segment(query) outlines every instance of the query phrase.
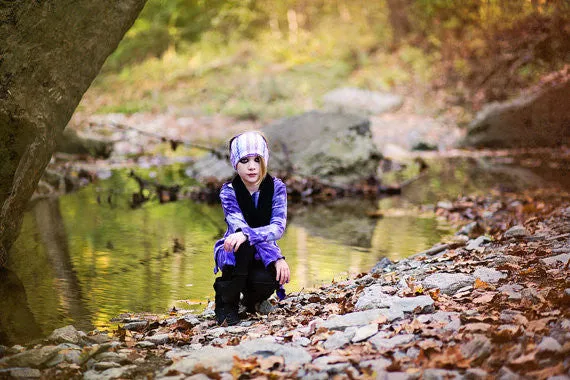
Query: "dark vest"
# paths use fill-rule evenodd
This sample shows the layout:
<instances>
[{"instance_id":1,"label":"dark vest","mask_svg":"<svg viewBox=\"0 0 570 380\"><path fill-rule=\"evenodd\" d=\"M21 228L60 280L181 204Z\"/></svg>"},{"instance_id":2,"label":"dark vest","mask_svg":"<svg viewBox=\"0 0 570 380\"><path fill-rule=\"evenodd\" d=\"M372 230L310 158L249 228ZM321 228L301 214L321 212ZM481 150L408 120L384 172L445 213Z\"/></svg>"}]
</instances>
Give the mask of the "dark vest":
<instances>
[{"instance_id":1,"label":"dark vest","mask_svg":"<svg viewBox=\"0 0 570 380\"><path fill-rule=\"evenodd\" d=\"M236 194L236 199L244 217L249 226L253 228L268 225L270 224L272 213L272 207L274 191L274 183L273 179L270 175L266 175L259 187L260 192L258 202L257 209L255 206L252 195L248 191L240 177L237 174L232 181L232 185Z\"/></svg>"}]
</instances>

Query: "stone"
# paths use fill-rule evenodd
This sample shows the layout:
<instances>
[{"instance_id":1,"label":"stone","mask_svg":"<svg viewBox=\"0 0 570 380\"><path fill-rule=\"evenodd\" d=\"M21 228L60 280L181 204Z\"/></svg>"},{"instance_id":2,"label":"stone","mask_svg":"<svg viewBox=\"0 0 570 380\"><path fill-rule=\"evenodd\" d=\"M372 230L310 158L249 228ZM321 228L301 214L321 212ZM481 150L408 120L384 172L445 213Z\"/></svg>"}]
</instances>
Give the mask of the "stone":
<instances>
[{"instance_id":1,"label":"stone","mask_svg":"<svg viewBox=\"0 0 570 380\"><path fill-rule=\"evenodd\" d=\"M402 335L397 335L391 338L386 338L374 336L368 340L377 350L391 350L400 345L403 345L409 343L414 340L415 336L412 334L406 334Z\"/></svg>"},{"instance_id":2,"label":"stone","mask_svg":"<svg viewBox=\"0 0 570 380\"><path fill-rule=\"evenodd\" d=\"M30 368L9 368L7 369L0 369L0 378L20 379L41 378L41 373L38 369Z\"/></svg>"},{"instance_id":3,"label":"stone","mask_svg":"<svg viewBox=\"0 0 570 380\"><path fill-rule=\"evenodd\" d=\"M98 362L93 365L93 369L97 370L98 371L104 371L111 368L117 368L121 367L121 365L117 363L113 362L105 362L101 361L103 362Z\"/></svg>"},{"instance_id":4,"label":"stone","mask_svg":"<svg viewBox=\"0 0 570 380\"><path fill-rule=\"evenodd\" d=\"M130 362L127 355L123 353L111 352L104 352L94 356L93 358L98 361L113 362L120 364L125 364Z\"/></svg>"},{"instance_id":5,"label":"stone","mask_svg":"<svg viewBox=\"0 0 570 380\"><path fill-rule=\"evenodd\" d=\"M323 347L327 350L334 350L342 347L350 343L350 339L349 335L343 332L337 331L336 331L330 336L329 336L323 344Z\"/></svg>"},{"instance_id":6,"label":"stone","mask_svg":"<svg viewBox=\"0 0 570 380\"><path fill-rule=\"evenodd\" d=\"M376 175L378 164L382 156L372 139L369 120L355 115L314 111L276 121L260 130L268 139L271 155L269 166L270 171L288 170L292 167L295 173L302 176L316 176L332 183L344 185ZM223 179L232 178L234 171L226 158L211 153L195 163L189 174L199 180L209 177ZM225 153L228 147L224 147L221 151Z\"/></svg>"},{"instance_id":7,"label":"stone","mask_svg":"<svg viewBox=\"0 0 570 380\"><path fill-rule=\"evenodd\" d=\"M140 331L138 332L145 330L149 324L147 321L133 321L135 322L126 323L123 328L126 330L133 331Z\"/></svg>"},{"instance_id":8,"label":"stone","mask_svg":"<svg viewBox=\"0 0 570 380\"><path fill-rule=\"evenodd\" d=\"M383 371L389 366L392 364L392 361L388 359L382 357L375 359L371 360L367 360L360 362L360 367L363 368L369 368L374 372L378 372Z\"/></svg>"},{"instance_id":9,"label":"stone","mask_svg":"<svg viewBox=\"0 0 570 380\"><path fill-rule=\"evenodd\" d=\"M304 347L308 346L310 343L311 342L309 338L303 337L296 337L298 338L293 338L293 343Z\"/></svg>"},{"instance_id":10,"label":"stone","mask_svg":"<svg viewBox=\"0 0 570 380\"><path fill-rule=\"evenodd\" d=\"M522 238L528 236L529 234L525 227L521 225L515 225L509 229L503 234L504 238Z\"/></svg>"},{"instance_id":11,"label":"stone","mask_svg":"<svg viewBox=\"0 0 570 380\"><path fill-rule=\"evenodd\" d=\"M388 268L393 264L391 260L389 258L385 257L384 257L372 268L371 273L383 273L384 271L384 269Z\"/></svg>"},{"instance_id":12,"label":"stone","mask_svg":"<svg viewBox=\"0 0 570 380\"><path fill-rule=\"evenodd\" d=\"M564 137L569 135L570 117L570 108L564 100L570 98L570 80L528 95L524 95L503 103L492 103L484 107L469 126L467 134L461 144L463 146L497 148L532 147L559 146Z\"/></svg>"},{"instance_id":13,"label":"stone","mask_svg":"<svg viewBox=\"0 0 570 380\"><path fill-rule=\"evenodd\" d=\"M395 372L379 371L376 375L376 380L410 380L415 379L418 377L413 374L409 374L405 372Z\"/></svg>"},{"instance_id":14,"label":"stone","mask_svg":"<svg viewBox=\"0 0 570 380\"><path fill-rule=\"evenodd\" d=\"M560 254L560 255L544 258L540 260L542 263L548 266L553 267L557 266L560 263L564 265L565 264L570 260L570 254Z\"/></svg>"},{"instance_id":15,"label":"stone","mask_svg":"<svg viewBox=\"0 0 570 380\"><path fill-rule=\"evenodd\" d=\"M359 114L365 116L387 112L399 108L403 103L403 98L399 95L372 91L349 87L345 87L336 89L325 94L323 98L325 109L334 112Z\"/></svg>"},{"instance_id":16,"label":"stone","mask_svg":"<svg viewBox=\"0 0 570 380\"><path fill-rule=\"evenodd\" d=\"M469 241L467 245L466 244L465 249L469 251L473 251L474 250L478 252L483 252L485 248L481 246L491 241L488 237L484 236L480 236L475 239Z\"/></svg>"},{"instance_id":17,"label":"stone","mask_svg":"<svg viewBox=\"0 0 570 380\"><path fill-rule=\"evenodd\" d=\"M458 379L462 378L458 372L449 370L431 368L423 371L423 375L422 380L439 380Z\"/></svg>"},{"instance_id":18,"label":"stone","mask_svg":"<svg viewBox=\"0 0 570 380\"><path fill-rule=\"evenodd\" d=\"M491 342L485 335L475 334L469 342L462 344L460 349L463 356L466 358L472 359L473 365L478 365L490 355L492 347Z\"/></svg>"},{"instance_id":19,"label":"stone","mask_svg":"<svg viewBox=\"0 0 570 380\"><path fill-rule=\"evenodd\" d=\"M356 326L364 326L382 319L386 316L387 310L385 309L373 309L369 310L361 311L339 315L332 315L329 319L322 323L323 327L333 330L343 330L349 327Z\"/></svg>"},{"instance_id":20,"label":"stone","mask_svg":"<svg viewBox=\"0 0 570 380\"><path fill-rule=\"evenodd\" d=\"M382 285L373 285L365 289L355 304L355 310L364 310L382 308L390 308L398 314L401 312L413 312L417 310L420 312L428 312L433 310L434 300L428 296L402 297L394 296L384 293Z\"/></svg>"},{"instance_id":21,"label":"stone","mask_svg":"<svg viewBox=\"0 0 570 380\"><path fill-rule=\"evenodd\" d=\"M148 341L138 341L135 345L135 347L144 348L155 348L156 346L156 344Z\"/></svg>"},{"instance_id":22,"label":"stone","mask_svg":"<svg viewBox=\"0 0 570 380\"><path fill-rule=\"evenodd\" d=\"M497 374L497 379L500 380L520 380L522 377L512 371L508 368L508 367L505 366L501 367Z\"/></svg>"},{"instance_id":23,"label":"stone","mask_svg":"<svg viewBox=\"0 0 570 380\"><path fill-rule=\"evenodd\" d=\"M506 284L498 288L498 290L505 294L507 294L509 300L518 300L522 299L522 296L521 291L524 287L518 284Z\"/></svg>"},{"instance_id":24,"label":"stone","mask_svg":"<svg viewBox=\"0 0 570 380\"><path fill-rule=\"evenodd\" d=\"M459 289L463 287L473 285L474 281L474 277L461 273L435 273L425 278L422 282L423 287L427 289L435 288L439 288L441 292L448 295L452 295Z\"/></svg>"},{"instance_id":25,"label":"stone","mask_svg":"<svg viewBox=\"0 0 570 380\"><path fill-rule=\"evenodd\" d=\"M467 369L464 375L465 380L484 380L488 378L489 377L488 373L484 370L480 368L471 368Z\"/></svg>"},{"instance_id":26,"label":"stone","mask_svg":"<svg viewBox=\"0 0 570 380\"><path fill-rule=\"evenodd\" d=\"M59 352L59 348L55 346L45 346L43 347L37 348L29 350L4 358L0 360L0 367L4 366L13 367L27 367L38 368L46 363L55 356Z\"/></svg>"},{"instance_id":27,"label":"stone","mask_svg":"<svg viewBox=\"0 0 570 380\"><path fill-rule=\"evenodd\" d=\"M289 344L277 343L272 338L263 338L259 339L251 340L242 343L235 347L240 355L248 356L257 355L265 357L270 356L282 356L286 365L302 365L311 361L312 358L305 350Z\"/></svg>"},{"instance_id":28,"label":"stone","mask_svg":"<svg viewBox=\"0 0 570 380\"><path fill-rule=\"evenodd\" d=\"M130 365L121 367L108 369L104 371L99 373L98 371L94 370L90 370L84 373L83 378L85 380L106 380L122 378L127 378L130 376L127 376L128 372L137 368L137 365Z\"/></svg>"},{"instance_id":29,"label":"stone","mask_svg":"<svg viewBox=\"0 0 570 380\"><path fill-rule=\"evenodd\" d=\"M77 331L73 325L69 325L64 327L55 329L52 333L47 339L52 342L57 343L70 343L77 344L81 342L81 336L78 330Z\"/></svg>"},{"instance_id":30,"label":"stone","mask_svg":"<svg viewBox=\"0 0 570 380\"><path fill-rule=\"evenodd\" d=\"M498 282L502 279L506 278L507 274L504 273L493 268L482 267L478 267L473 273L473 277L478 278L482 281L493 284Z\"/></svg>"},{"instance_id":31,"label":"stone","mask_svg":"<svg viewBox=\"0 0 570 380\"><path fill-rule=\"evenodd\" d=\"M148 341L157 345L160 345L168 343L169 339L169 334L158 334L151 336L147 336L145 339Z\"/></svg>"},{"instance_id":32,"label":"stone","mask_svg":"<svg viewBox=\"0 0 570 380\"><path fill-rule=\"evenodd\" d=\"M70 363L78 365L82 364L84 359L82 356L82 350L78 347L76 348L60 347L61 345L57 347L60 348L57 354L47 362L44 365L47 367L53 367L63 362Z\"/></svg>"},{"instance_id":33,"label":"stone","mask_svg":"<svg viewBox=\"0 0 570 380\"><path fill-rule=\"evenodd\" d=\"M544 354L556 354L562 352L562 347L558 341L551 337L544 337L541 342L538 346L537 349L539 353Z\"/></svg>"},{"instance_id":34,"label":"stone","mask_svg":"<svg viewBox=\"0 0 570 380\"><path fill-rule=\"evenodd\" d=\"M422 315L417 316L418 321L422 323L438 324L445 331L458 331L461 325L460 314L457 312L452 312L438 311L432 314Z\"/></svg>"},{"instance_id":35,"label":"stone","mask_svg":"<svg viewBox=\"0 0 570 380\"><path fill-rule=\"evenodd\" d=\"M182 357L173 364L165 368L160 372L161 376L166 376L167 373L176 371L185 374L192 374L196 365L200 363L201 367L214 369L217 372L229 372L233 366L233 357L239 354L234 347L217 348L209 346L205 346L200 350L189 351L187 356Z\"/></svg>"},{"instance_id":36,"label":"stone","mask_svg":"<svg viewBox=\"0 0 570 380\"><path fill-rule=\"evenodd\" d=\"M377 333L378 331L378 323L374 323L358 328L355 333L351 340L352 343L357 343L366 340Z\"/></svg>"}]
</instances>

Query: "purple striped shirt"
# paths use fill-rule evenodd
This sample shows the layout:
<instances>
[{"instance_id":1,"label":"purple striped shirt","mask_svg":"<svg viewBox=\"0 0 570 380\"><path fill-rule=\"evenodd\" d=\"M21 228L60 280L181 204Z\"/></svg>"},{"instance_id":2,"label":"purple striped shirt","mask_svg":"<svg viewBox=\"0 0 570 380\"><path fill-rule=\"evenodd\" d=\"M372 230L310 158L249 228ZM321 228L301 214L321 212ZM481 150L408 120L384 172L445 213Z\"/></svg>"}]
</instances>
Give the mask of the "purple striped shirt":
<instances>
[{"instance_id":1,"label":"purple striped shirt","mask_svg":"<svg viewBox=\"0 0 570 380\"><path fill-rule=\"evenodd\" d=\"M215 243L214 248L214 256L215 262L214 273L216 273L226 265L231 265L235 266L235 259L234 252L228 252L224 250L223 246L225 238L239 229L243 232L248 239L249 243L256 249L256 258L261 259L266 267L271 263L283 257L276 241L282 237L286 226L287 206L287 197L286 186L280 179L274 178L274 193L272 201L272 213L269 225L253 228L249 227L243 215L238 203L235 192L230 182L225 183L222 187L220 193L220 197L227 227L227 230L222 238Z\"/></svg>"}]
</instances>

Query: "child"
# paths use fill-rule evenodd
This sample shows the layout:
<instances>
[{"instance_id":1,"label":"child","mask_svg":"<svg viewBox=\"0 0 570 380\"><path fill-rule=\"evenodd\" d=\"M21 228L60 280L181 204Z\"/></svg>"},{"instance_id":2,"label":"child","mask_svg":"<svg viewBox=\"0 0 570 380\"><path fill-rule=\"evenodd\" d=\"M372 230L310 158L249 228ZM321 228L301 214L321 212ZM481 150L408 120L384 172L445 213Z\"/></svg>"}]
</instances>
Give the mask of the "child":
<instances>
[{"instance_id":1,"label":"child","mask_svg":"<svg viewBox=\"0 0 570 380\"><path fill-rule=\"evenodd\" d=\"M238 313L241 292L244 296L242 302L249 312L261 312L268 313L267 299L275 290L280 299L284 298L283 284L288 283L290 279L290 270L276 242L283 235L286 225L287 203L286 187L282 181L267 174L267 165L269 154L267 143L263 135L257 132L251 131L236 136L230 140L229 146L231 163L237 174L233 180L223 185L220 192L222 206L228 228L222 239L218 240L214 247L215 266L214 273L221 269L223 275L215 279L214 288L216 292L215 303L216 320L220 324L234 325L240 322Z\"/></svg>"}]
</instances>

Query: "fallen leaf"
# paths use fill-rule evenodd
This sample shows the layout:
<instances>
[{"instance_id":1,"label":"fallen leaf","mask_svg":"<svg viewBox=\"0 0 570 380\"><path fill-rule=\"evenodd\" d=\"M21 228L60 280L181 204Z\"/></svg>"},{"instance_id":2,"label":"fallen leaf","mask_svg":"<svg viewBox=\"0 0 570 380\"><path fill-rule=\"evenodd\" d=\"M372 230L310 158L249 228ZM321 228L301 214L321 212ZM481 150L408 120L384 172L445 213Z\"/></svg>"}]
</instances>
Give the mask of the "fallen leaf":
<instances>
[{"instance_id":1,"label":"fallen leaf","mask_svg":"<svg viewBox=\"0 0 570 380\"><path fill-rule=\"evenodd\" d=\"M284 361L283 357L273 355L266 358L259 358L258 361L259 365L262 370L273 371L281 369L284 367Z\"/></svg>"},{"instance_id":2,"label":"fallen leaf","mask_svg":"<svg viewBox=\"0 0 570 380\"><path fill-rule=\"evenodd\" d=\"M486 323L471 323L462 327L463 331L472 333L477 332L488 332L491 327L491 325Z\"/></svg>"},{"instance_id":3,"label":"fallen leaf","mask_svg":"<svg viewBox=\"0 0 570 380\"><path fill-rule=\"evenodd\" d=\"M429 296L435 301L438 301L440 297L440 292L441 292L439 288L435 288L437 289L429 290L428 292Z\"/></svg>"},{"instance_id":4,"label":"fallen leaf","mask_svg":"<svg viewBox=\"0 0 570 380\"><path fill-rule=\"evenodd\" d=\"M526 375L536 379L541 380L547 379L554 376L563 374L564 368L563 363L559 363L558 365L551 367L545 368L540 370L529 372Z\"/></svg>"},{"instance_id":5,"label":"fallen leaf","mask_svg":"<svg viewBox=\"0 0 570 380\"><path fill-rule=\"evenodd\" d=\"M234 363L233 367L230 372L234 378L239 378L242 373L247 372L251 372L254 368L260 367L256 357L252 357L244 359L239 358L238 356L233 356Z\"/></svg>"},{"instance_id":6,"label":"fallen leaf","mask_svg":"<svg viewBox=\"0 0 570 380\"><path fill-rule=\"evenodd\" d=\"M492 301L496 294L497 293L487 292L481 296L474 299L473 300L474 303L479 304L484 304L488 303Z\"/></svg>"},{"instance_id":7,"label":"fallen leaf","mask_svg":"<svg viewBox=\"0 0 570 380\"><path fill-rule=\"evenodd\" d=\"M491 290L495 290L495 287L486 282L482 281L480 278L476 278L474 285L474 289Z\"/></svg>"},{"instance_id":8,"label":"fallen leaf","mask_svg":"<svg viewBox=\"0 0 570 380\"><path fill-rule=\"evenodd\" d=\"M472 360L464 357L460 351L460 347L458 345L449 347L446 351L432 355L430 358L430 362L428 366L432 368L470 368Z\"/></svg>"}]
</instances>

